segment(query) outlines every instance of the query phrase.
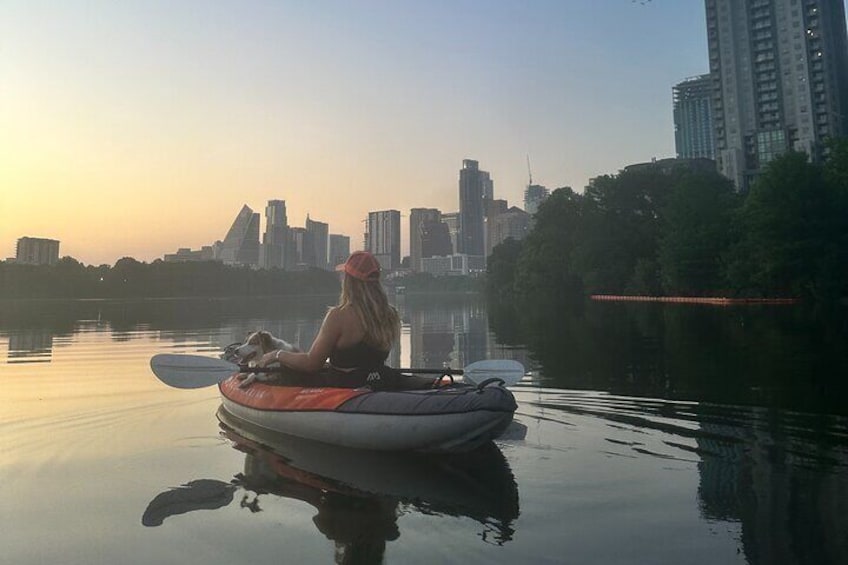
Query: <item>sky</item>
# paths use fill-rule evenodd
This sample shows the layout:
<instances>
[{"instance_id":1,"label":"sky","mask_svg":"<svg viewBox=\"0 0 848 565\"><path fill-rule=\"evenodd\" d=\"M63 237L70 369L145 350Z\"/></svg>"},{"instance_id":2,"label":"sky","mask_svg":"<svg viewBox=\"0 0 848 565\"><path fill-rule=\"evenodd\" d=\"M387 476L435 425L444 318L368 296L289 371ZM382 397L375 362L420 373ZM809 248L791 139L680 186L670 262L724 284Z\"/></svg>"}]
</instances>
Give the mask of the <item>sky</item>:
<instances>
[{"instance_id":1,"label":"sky","mask_svg":"<svg viewBox=\"0 0 848 565\"><path fill-rule=\"evenodd\" d=\"M634 163L674 156L671 86L686 78L709 71L703 0L477 0L77 1L4 0L0 5L0 258L13 257L19 236L60 239L60 253L91 265L112 264L124 255L149 262L183 247L198 248L223 238L244 203L262 215L268 199L286 200L289 225L303 227L307 216L330 224L330 232L351 236L351 249L359 248L368 211L398 209L403 214L403 234L411 207L434 207L446 212L458 211L458 178L463 159L475 159L493 178L495 196L521 208L530 170L534 184L583 190L590 179Z\"/></svg>"}]
</instances>

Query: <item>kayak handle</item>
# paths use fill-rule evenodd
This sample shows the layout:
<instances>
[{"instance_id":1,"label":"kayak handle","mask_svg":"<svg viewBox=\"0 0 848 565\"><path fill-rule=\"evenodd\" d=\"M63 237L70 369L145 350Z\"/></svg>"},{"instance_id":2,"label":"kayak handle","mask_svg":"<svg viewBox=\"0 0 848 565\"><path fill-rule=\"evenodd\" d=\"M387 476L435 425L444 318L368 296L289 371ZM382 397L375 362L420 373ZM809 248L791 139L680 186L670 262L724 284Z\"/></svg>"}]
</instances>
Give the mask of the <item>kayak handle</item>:
<instances>
[{"instance_id":1,"label":"kayak handle","mask_svg":"<svg viewBox=\"0 0 848 565\"><path fill-rule=\"evenodd\" d=\"M490 384L497 383L499 387L505 385L505 380L499 377L493 377L486 379L479 383L477 387L479 391L481 391Z\"/></svg>"},{"instance_id":2,"label":"kayak handle","mask_svg":"<svg viewBox=\"0 0 848 565\"><path fill-rule=\"evenodd\" d=\"M452 386L456 383L452 373L448 370L443 372L438 378L433 381L431 388L437 389L443 386ZM442 384L443 379L447 377L449 380L449 384L445 385Z\"/></svg>"}]
</instances>

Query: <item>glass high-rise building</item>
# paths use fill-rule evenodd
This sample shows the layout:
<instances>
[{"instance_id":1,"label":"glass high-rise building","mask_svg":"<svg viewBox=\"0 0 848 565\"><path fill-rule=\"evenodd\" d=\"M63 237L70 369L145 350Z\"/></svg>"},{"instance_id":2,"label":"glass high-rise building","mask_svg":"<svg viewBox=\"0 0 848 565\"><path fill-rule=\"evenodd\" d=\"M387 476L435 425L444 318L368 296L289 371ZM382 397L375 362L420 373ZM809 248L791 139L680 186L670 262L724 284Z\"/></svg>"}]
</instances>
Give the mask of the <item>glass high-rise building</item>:
<instances>
[{"instance_id":1,"label":"glass high-rise building","mask_svg":"<svg viewBox=\"0 0 848 565\"><path fill-rule=\"evenodd\" d=\"M373 254L385 270L392 270L400 267L400 249L401 245L400 230L400 213L397 209L381 211L369 212L365 236L365 249Z\"/></svg>"},{"instance_id":2,"label":"glass high-rise building","mask_svg":"<svg viewBox=\"0 0 848 565\"><path fill-rule=\"evenodd\" d=\"M450 256L453 252L453 248L448 225L444 222L440 221L425 221L421 227L421 259L424 259L436 256ZM423 270L420 261L418 270Z\"/></svg>"},{"instance_id":3,"label":"glass high-rise building","mask_svg":"<svg viewBox=\"0 0 848 565\"><path fill-rule=\"evenodd\" d=\"M235 219L224 240L221 253L221 258L225 264L236 265L244 265L254 267L259 266L259 237L260 215L253 212L249 206L244 205Z\"/></svg>"},{"instance_id":4,"label":"glass high-rise building","mask_svg":"<svg viewBox=\"0 0 848 565\"><path fill-rule=\"evenodd\" d=\"M266 227L263 235L262 256L262 268L284 268L286 263L285 258L288 236L288 227L286 209L286 204L284 200L270 200L265 209Z\"/></svg>"},{"instance_id":5,"label":"glass high-rise building","mask_svg":"<svg viewBox=\"0 0 848 565\"><path fill-rule=\"evenodd\" d=\"M710 72L712 84L716 153L719 170L735 182L738 189L745 191L764 165L776 156L791 149L807 152L814 162L823 159L826 138L844 136L848 131L848 44L843 0L705 0Z\"/></svg>"},{"instance_id":6,"label":"glass high-rise building","mask_svg":"<svg viewBox=\"0 0 848 565\"><path fill-rule=\"evenodd\" d=\"M421 271L422 245L424 234L425 224L441 222L441 213L438 209L428 208L413 208L410 212L409 226L410 242L410 268L414 271Z\"/></svg>"},{"instance_id":7,"label":"glass high-rise building","mask_svg":"<svg viewBox=\"0 0 848 565\"><path fill-rule=\"evenodd\" d=\"M310 265L310 257L311 249L306 228L300 227L290 227L286 253L286 268L289 270L306 270Z\"/></svg>"},{"instance_id":8,"label":"glass high-rise building","mask_svg":"<svg viewBox=\"0 0 848 565\"><path fill-rule=\"evenodd\" d=\"M37 265L55 265L58 261L60 241L51 239L28 237L24 236L17 240L15 262L20 264Z\"/></svg>"},{"instance_id":9,"label":"glass high-rise building","mask_svg":"<svg viewBox=\"0 0 848 565\"><path fill-rule=\"evenodd\" d=\"M714 129L712 115L712 81L710 75L706 74L687 79L673 87L673 117L674 121L676 154L678 158L702 158L715 159Z\"/></svg>"},{"instance_id":10,"label":"glass high-rise building","mask_svg":"<svg viewBox=\"0 0 848 565\"><path fill-rule=\"evenodd\" d=\"M442 213L442 221L448 226L448 230L451 241L451 253L458 253L459 241L459 230L460 216L459 212Z\"/></svg>"},{"instance_id":11,"label":"glass high-rise building","mask_svg":"<svg viewBox=\"0 0 848 565\"><path fill-rule=\"evenodd\" d=\"M531 215L537 212L540 204L547 199L550 193L545 186L529 184L525 190L524 195L524 208L527 213Z\"/></svg>"},{"instance_id":12,"label":"glass high-rise building","mask_svg":"<svg viewBox=\"0 0 848 565\"><path fill-rule=\"evenodd\" d=\"M488 172L479 169L479 164L476 160L465 159L460 173L459 186L459 235L457 243L457 252L462 254L483 256L485 252L484 219L485 205L484 201L493 199L493 183Z\"/></svg>"},{"instance_id":13,"label":"glass high-rise building","mask_svg":"<svg viewBox=\"0 0 848 565\"><path fill-rule=\"evenodd\" d=\"M329 239L329 265L331 269L345 262L350 254L350 237L339 234L330 234Z\"/></svg>"},{"instance_id":14,"label":"glass high-rise building","mask_svg":"<svg viewBox=\"0 0 848 565\"><path fill-rule=\"evenodd\" d=\"M305 225L308 235L308 241L311 248L309 251L309 257L310 265L322 269L327 269L328 261L329 227L327 223L313 220L307 215Z\"/></svg>"}]
</instances>

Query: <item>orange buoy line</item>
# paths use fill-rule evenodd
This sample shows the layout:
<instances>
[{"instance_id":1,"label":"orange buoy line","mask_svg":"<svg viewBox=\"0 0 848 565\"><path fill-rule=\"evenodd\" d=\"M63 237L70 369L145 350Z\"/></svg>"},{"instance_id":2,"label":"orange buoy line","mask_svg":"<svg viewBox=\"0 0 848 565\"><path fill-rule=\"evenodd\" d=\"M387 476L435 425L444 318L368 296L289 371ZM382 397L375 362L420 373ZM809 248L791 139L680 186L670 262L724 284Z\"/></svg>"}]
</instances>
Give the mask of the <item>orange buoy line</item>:
<instances>
[{"instance_id":1,"label":"orange buoy line","mask_svg":"<svg viewBox=\"0 0 848 565\"><path fill-rule=\"evenodd\" d=\"M657 296L619 295L600 295L596 294L590 296L591 300L598 301L621 302L649 302L672 303L706 304L724 306L744 304L795 304L799 302L799 298L737 298L715 297L679 297Z\"/></svg>"}]
</instances>

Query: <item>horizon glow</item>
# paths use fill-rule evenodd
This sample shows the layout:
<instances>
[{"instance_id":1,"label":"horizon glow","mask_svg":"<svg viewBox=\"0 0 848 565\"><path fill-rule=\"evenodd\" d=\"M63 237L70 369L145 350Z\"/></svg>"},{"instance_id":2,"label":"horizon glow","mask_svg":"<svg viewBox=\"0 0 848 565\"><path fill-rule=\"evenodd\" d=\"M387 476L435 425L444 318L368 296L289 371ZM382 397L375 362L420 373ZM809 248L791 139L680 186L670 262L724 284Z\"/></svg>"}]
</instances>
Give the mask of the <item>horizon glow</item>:
<instances>
[{"instance_id":1,"label":"horizon glow","mask_svg":"<svg viewBox=\"0 0 848 565\"><path fill-rule=\"evenodd\" d=\"M86 264L112 264L124 255L148 262L186 246L195 249L222 239L243 204L262 214L268 199L286 200L290 226L303 226L307 214L330 225L330 232L350 236L352 250L361 246L364 219L370 211L430 207L449 212L458 210L458 177L463 159L476 159L494 180L495 197L522 207L530 159L534 184L582 190L592 177L615 173L626 165L674 155L671 87L685 78L708 71L702 0L638 3L627 0L599 3L592 0L487 3L483 2L245 2L39 2L11 0L0 7L0 260L14 255L17 238L28 236L61 240L60 256L70 255Z\"/></svg>"}]
</instances>

